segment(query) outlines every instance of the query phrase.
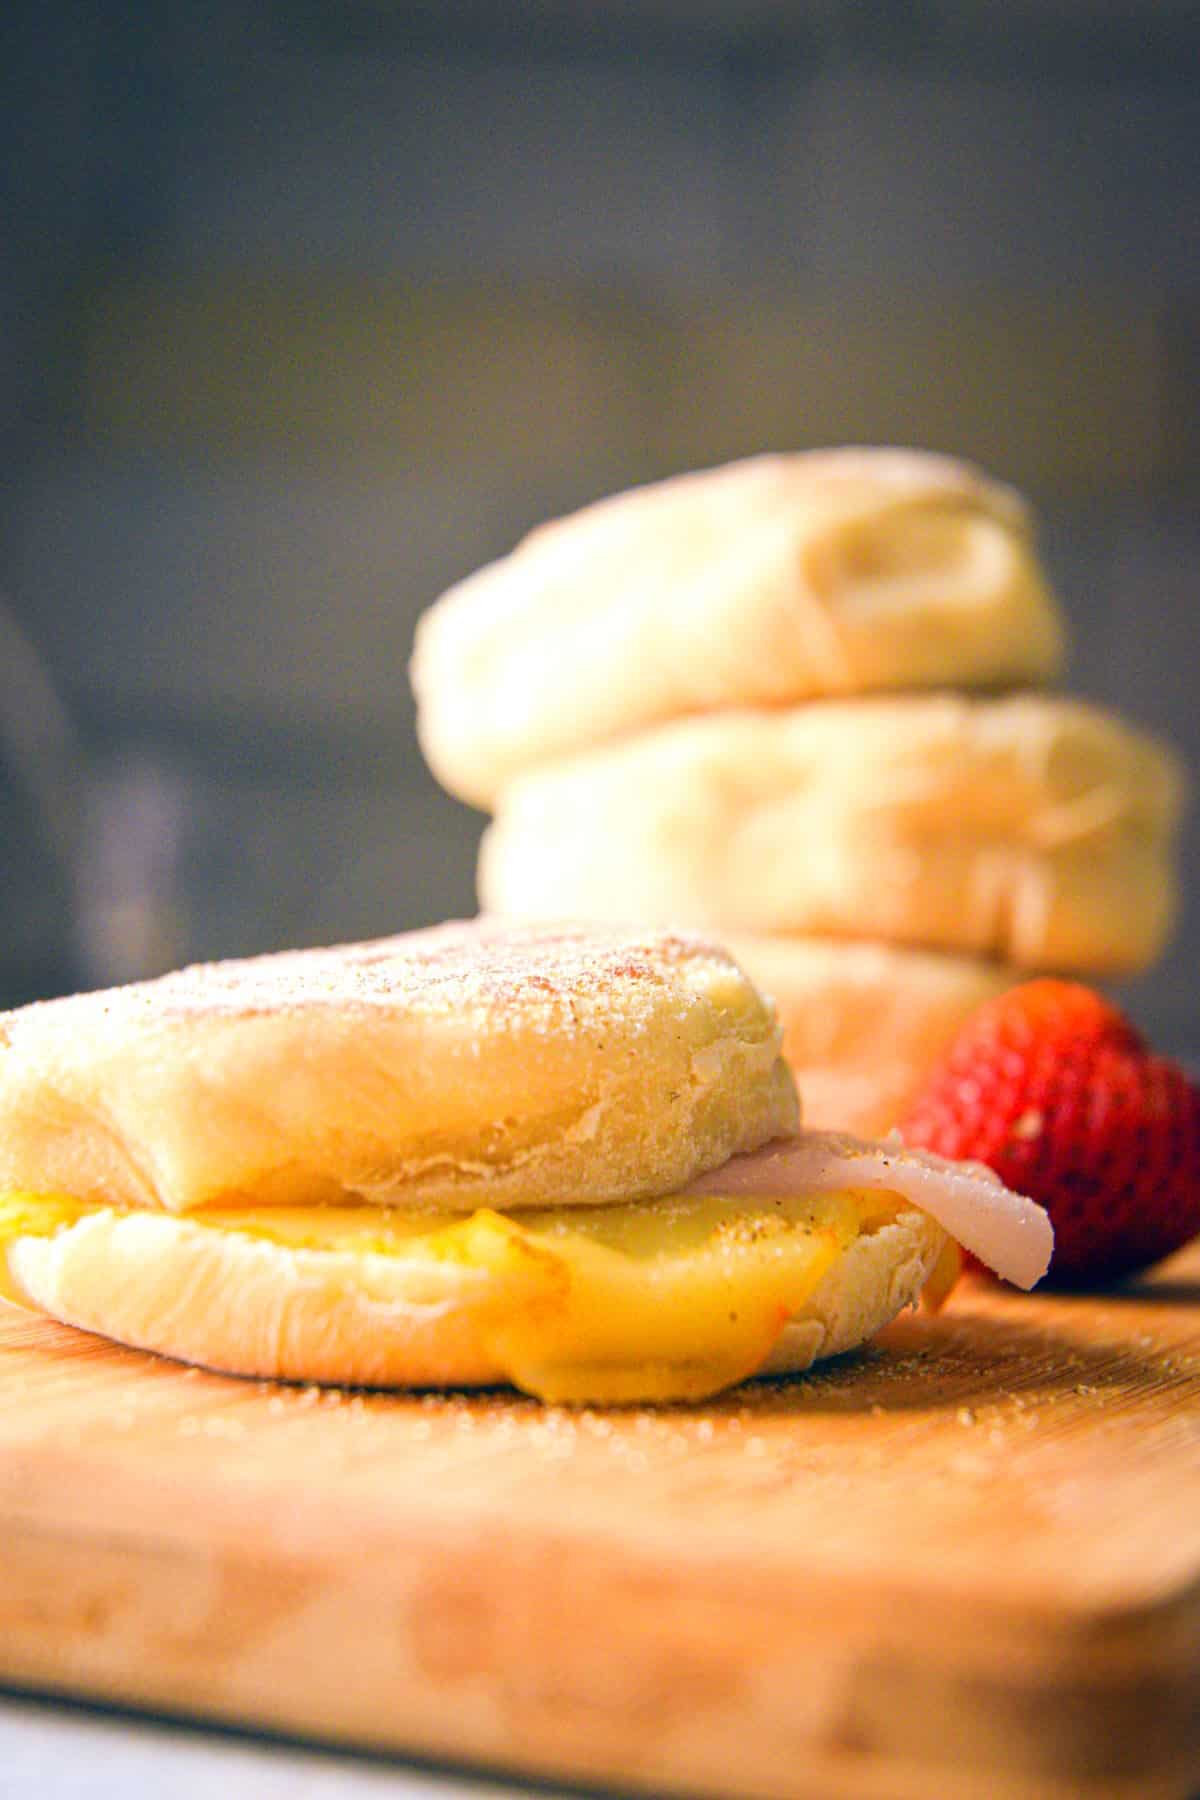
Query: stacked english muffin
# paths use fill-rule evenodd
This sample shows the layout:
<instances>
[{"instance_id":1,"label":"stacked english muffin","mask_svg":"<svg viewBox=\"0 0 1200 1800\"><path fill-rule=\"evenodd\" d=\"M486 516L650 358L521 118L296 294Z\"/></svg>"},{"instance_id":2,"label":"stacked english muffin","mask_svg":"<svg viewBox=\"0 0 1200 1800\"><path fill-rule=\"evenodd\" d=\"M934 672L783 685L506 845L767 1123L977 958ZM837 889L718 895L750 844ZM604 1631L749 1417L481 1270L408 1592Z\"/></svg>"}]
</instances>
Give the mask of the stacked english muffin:
<instances>
[{"instance_id":1,"label":"stacked english muffin","mask_svg":"<svg viewBox=\"0 0 1200 1800\"><path fill-rule=\"evenodd\" d=\"M986 996L1038 969L1116 977L1146 968L1164 946L1175 906L1174 834L1183 783L1168 751L1109 712L1043 690L1063 663L1064 627L1038 561L1027 511L1013 492L950 458L902 450L847 449L749 460L620 494L532 532L511 554L451 589L419 623L413 665L421 743L433 771L452 793L495 814L481 847L479 899L486 910L522 918L587 918L698 926L723 938L778 1003L809 1122L875 1132L888 1128L962 1019Z\"/></svg>"}]
</instances>

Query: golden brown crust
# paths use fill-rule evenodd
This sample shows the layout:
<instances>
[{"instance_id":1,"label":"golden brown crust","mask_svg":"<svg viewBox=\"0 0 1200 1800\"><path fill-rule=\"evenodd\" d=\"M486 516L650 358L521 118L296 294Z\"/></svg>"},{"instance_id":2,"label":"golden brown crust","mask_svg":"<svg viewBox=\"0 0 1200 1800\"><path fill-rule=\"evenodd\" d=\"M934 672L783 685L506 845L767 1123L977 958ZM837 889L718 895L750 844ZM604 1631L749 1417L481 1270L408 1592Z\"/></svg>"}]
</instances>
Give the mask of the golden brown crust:
<instances>
[{"instance_id":1,"label":"golden brown crust","mask_svg":"<svg viewBox=\"0 0 1200 1800\"><path fill-rule=\"evenodd\" d=\"M450 790L479 805L491 805L513 776L561 756L668 719L728 706L780 704L818 696L944 685L988 685L1045 679L1061 666L1064 633L1018 497L965 463L916 451L851 448L794 455L766 455L619 494L531 533L511 555L473 575L441 598L418 627L412 670L421 742L433 770Z\"/></svg>"},{"instance_id":2,"label":"golden brown crust","mask_svg":"<svg viewBox=\"0 0 1200 1800\"><path fill-rule=\"evenodd\" d=\"M514 782L481 846L480 894L486 908L517 917L550 913L678 921L725 932L812 932L965 951L1032 968L1124 972L1144 967L1162 948L1177 904L1172 852L1183 778L1168 750L1100 709L1059 698L1022 694L989 701L941 695L821 703L772 711L729 712L661 727Z\"/></svg>"},{"instance_id":3,"label":"golden brown crust","mask_svg":"<svg viewBox=\"0 0 1200 1800\"><path fill-rule=\"evenodd\" d=\"M58 1189L81 1198L182 1211L213 1201L304 1202L351 1194L372 1201L457 1208L594 1202L671 1192L704 1169L793 1129L798 1111L773 1014L728 955L701 940L668 932L582 927L510 927L475 921L358 945L201 966L153 982L36 1005L0 1019L0 1188Z\"/></svg>"}]
</instances>

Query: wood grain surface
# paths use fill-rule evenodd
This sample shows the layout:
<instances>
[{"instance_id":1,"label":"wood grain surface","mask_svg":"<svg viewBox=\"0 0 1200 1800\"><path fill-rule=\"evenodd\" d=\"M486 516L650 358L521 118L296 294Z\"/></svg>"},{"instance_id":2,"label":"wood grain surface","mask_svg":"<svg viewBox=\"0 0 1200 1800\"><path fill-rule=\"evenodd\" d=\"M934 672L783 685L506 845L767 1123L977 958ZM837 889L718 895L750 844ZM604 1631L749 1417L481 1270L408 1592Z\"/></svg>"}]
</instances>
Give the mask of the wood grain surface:
<instances>
[{"instance_id":1,"label":"wood grain surface","mask_svg":"<svg viewBox=\"0 0 1200 1800\"><path fill-rule=\"evenodd\" d=\"M503 1394L399 1397L242 1382L180 1367L0 1306L0 1678L10 1683L627 1790L739 1796L1031 1797L1184 1795L1200 1787L1200 1246L1137 1287L1105 1297L1020 1296L968 1283L940 1317L909 1316L869 1350L798 1380L757 1384L691 1408L564 1411Z\"/></svg>"}]
</instances>

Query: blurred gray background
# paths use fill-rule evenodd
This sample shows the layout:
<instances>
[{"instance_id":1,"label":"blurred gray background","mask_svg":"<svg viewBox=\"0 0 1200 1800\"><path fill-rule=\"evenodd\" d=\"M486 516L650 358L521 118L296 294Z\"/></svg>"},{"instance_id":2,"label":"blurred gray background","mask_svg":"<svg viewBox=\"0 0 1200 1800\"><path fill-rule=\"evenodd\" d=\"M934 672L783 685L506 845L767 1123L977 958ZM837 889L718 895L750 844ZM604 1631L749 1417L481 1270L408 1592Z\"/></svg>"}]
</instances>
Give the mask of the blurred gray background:
<instances>
[{"instance_id":1,"label":"blurred gray background","mask_svg":"<svg viewBox=\"0 0 1200 1800\"><path fill-rule=\"evenodd\" d=\"M1200 766L1196 395L1200 360L1200 17L1184 0L868 0L546 0L405 5L396 0L220 0L207 4L10 0L0 16L0 590L5 600L0 747L9 776L0 983L8 999L152 971L182 959L378 933L473 910L472 863L480 819L437 792L416 754L406 668L414 618L446 584L507 547L530 522L630 482L764 448L889 440L966 453L1026 489L1041 512L1045 552L1075 627L1072 686L1167 734ZM1175 950L1130 996L1136 1012L1168 1045L1197 1046L1200 856L1194 819L1184 845L1188 906Z\"/></svg>"}]
</instances>

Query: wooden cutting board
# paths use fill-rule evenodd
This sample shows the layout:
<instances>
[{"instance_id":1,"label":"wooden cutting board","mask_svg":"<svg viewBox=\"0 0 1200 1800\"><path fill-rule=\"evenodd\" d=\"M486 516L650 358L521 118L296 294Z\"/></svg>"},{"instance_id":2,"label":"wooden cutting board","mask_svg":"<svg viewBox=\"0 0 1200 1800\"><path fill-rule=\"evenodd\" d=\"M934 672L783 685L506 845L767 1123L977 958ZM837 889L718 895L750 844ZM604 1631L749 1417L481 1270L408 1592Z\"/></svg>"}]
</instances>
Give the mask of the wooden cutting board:
<instances>
[{"instance_id":1,"label":"wooden cutting board","mask_svg":"<svg viewBox=\"0 0 1200 1800\"><path fill-rule=\"evenodd\" d=\"M0 1677L15 1684L625 1789L735 1796L1180 1797L1200 1785L1200 1252L1187 1253L1139 1289L1107 1298L1025 1297L972 1287L939 1318L913 1317L891 1329L887 1343L799 1381L757 1384L714 1404L657 1411L551 1410L505 1395L397 1398L240 1382L185 1369L0 1306Z\"/></svg>"}]
</instances>

